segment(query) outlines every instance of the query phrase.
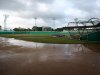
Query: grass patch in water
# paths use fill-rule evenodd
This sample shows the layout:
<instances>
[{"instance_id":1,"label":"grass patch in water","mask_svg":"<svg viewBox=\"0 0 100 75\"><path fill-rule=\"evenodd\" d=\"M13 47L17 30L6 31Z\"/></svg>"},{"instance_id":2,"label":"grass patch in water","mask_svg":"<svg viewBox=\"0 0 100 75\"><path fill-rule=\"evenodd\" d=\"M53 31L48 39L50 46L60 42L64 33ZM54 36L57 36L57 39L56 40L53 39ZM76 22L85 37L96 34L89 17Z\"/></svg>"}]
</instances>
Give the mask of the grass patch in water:
<instances>
[{"instance_id":1,"label":"grass patch in water","mask_svg":"<svg viewBox=\"0 0 100 75\"><path fill-rule=\"evenodd\" d=\"M4 35L0 35L2 37L12 38L19 39L27 41L37 42L46 43L50 43L63 44L75 44L84 43L82 41L74 39L69 39L65 37L53 37L49 35L38 35L24 34L9 34L11 35L7 34L2 34Z\"/></svg>"}]
</instances>

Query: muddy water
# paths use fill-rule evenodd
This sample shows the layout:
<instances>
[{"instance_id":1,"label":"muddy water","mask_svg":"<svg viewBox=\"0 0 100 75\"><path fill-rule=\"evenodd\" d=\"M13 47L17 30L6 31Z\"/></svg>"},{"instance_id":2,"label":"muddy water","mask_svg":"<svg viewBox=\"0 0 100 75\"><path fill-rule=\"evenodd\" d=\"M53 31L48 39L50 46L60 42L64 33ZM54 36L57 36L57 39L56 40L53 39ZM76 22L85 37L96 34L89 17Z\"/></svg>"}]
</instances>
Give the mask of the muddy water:
<instances>
[{"instance_id":1,"label":"muddy water","mask_svg":"<svg viewBox=\"0 0 100 75\"><path fill-rule=\"evenodd\" d=\"M0 38L0 75L100 75L100 49L99 44L91 44L87 45L75 44L51 44L41 43L29 42L20 40L5 38Z\"/></svg>"}]
</instances>

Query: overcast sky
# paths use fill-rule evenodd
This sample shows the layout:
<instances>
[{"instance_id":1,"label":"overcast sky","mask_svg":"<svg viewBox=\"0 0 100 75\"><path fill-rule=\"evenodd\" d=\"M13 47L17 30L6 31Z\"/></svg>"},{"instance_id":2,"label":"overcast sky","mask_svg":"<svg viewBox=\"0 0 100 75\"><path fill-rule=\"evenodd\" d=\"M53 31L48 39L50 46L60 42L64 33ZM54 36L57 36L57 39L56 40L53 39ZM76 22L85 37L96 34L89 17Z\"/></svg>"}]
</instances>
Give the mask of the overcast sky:
<instances>
[{"instance_id":1,"label":"overcast sky","mask_svg":"<svg viewBox=\"0 0 100 75\"><path fill-rule=\"evenodd\" d=\"M53 25L53 23L52 18L54 17L56 18L55 23L56 26L55 27L59 27L66 26L68 21L73 21L74 18L87 19L93 17L95 17L100 18L100 0L0 0L0 24L3 28L4 14L10 15L9 16L7 20L7 26L8 28L21 27L28 28L32 28L33 25L34 27L34 17L37 17L37 26L49 26L54 27Z\"/></svg>"}]
</instances>

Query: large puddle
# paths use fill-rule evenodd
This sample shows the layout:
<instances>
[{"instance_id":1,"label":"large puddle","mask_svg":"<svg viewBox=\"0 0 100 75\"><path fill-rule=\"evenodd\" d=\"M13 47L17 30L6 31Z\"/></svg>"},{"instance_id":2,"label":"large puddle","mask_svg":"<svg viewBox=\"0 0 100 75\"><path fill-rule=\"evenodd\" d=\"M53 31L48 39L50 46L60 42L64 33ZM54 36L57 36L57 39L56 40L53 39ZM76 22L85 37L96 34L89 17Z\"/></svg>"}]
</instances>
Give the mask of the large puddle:
<instances>
[{"instance_id":1,"label":"large puddle","mask_svg":"<svg viewBox=\"0 0 100 75\"><path fill-rule=\"evenodd\" d=\"M86 45L78 44L50 44L42 43L30 42L21 40L17 40L12 38L6 38L0 37L0 75L100 75L100 48L100 44L84 44Z\"/></svg>"}]
</instances>

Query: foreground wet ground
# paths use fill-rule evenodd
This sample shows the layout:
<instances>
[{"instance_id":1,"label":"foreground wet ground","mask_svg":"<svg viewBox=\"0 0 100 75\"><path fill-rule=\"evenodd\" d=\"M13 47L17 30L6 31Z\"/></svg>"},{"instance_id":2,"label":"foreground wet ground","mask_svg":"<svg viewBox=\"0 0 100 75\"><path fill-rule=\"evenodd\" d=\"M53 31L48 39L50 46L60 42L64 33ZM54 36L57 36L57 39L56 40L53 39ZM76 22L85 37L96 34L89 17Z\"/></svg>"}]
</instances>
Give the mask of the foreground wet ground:
<instances>
[{"instance_id":1,"label":"foreground wet ground","mask_svg":"<svg viewBox=\"0 0 100 75\"><path fill-rule=\"evenodd\" d=\"M100 44L92 44L86 45L88 44L83 45L79 44L48 44L42 43L28 42L20 40L11 39L5 38L0 38L0 75L100 75L100 48Z\"/></svg>"}]
</instances>

